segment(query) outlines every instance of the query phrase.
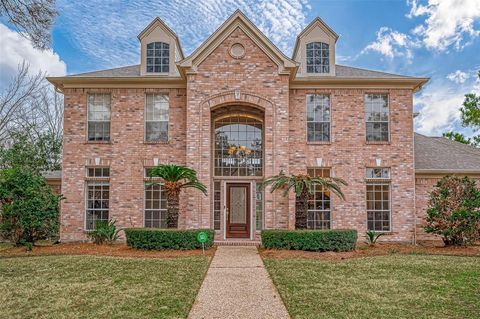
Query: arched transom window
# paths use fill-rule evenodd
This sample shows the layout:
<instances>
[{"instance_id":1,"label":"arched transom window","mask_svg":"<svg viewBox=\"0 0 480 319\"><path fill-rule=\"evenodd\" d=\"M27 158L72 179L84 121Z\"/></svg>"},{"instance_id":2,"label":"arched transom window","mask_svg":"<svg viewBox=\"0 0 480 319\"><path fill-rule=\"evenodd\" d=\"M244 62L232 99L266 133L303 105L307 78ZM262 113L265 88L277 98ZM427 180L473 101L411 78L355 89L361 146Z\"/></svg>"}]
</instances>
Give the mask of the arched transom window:
<instances>
[{"instance_id":1,"label":"arched transom window","mask_svg":"<svg viewBox=\"0 0 480 319\"><path fill-rule=\"evenodd\" d=\"M307 73L330 73L329 52L329 44L321 42L311 42L306 45L306 57Z\"/></svg>"},{"instance_id":2,"label":"arched transom window","mask_svg":"<svg viewBox=\"0 0 480 319\"><path fill-rule=\"evenodd\" d=\"M146 67L147 73L169 73L169 44L162 42L153 42L148 44L147 44Z\"/></svg>"},{"instance_id":3,"label":"arched transom window","mask_svg":"<svg viewBox=\"0 0 480 319\"><path fill-rule=\"evenodd\" d=\"M214 170L215 176L263 176L263 153L262 149L263 143L263 120L255 116L248 114L239 113L237 114L228 114L218 117L214 120L215 134L214 161Z\"/></svg>"}]
</instances>

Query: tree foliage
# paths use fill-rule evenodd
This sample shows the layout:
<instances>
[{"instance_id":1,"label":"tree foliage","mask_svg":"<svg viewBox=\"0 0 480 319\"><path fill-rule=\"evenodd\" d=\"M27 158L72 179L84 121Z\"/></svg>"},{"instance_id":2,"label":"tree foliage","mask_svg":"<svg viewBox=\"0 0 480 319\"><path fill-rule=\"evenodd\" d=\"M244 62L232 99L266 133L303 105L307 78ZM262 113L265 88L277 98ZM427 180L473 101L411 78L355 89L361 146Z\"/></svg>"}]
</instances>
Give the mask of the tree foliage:
<instances>
[{"instance_id":1,"label":"tree foliage","mask_svg":"<svg viewBox=\"0 0 480 319\"><path fill-rule=\"evenodd\" d=\"M37 240L44 239L48 239L58 234L59 224L59 205L60 197L54 194L52 190L42 177L35 175L27 170L17 168L13 169L0 170L0 231L3 237L15 243L32 243Z\"/></svg>"},{"instance_id":2,"label":"tree foliage","mask_svg":"<svg viewBox=\"0 0 480 319\"><path fill-rule=\"evenodd\" d=\"M293 190L296 195L296 202L295 227L298 229L303 229L307 228L307 220L308 200L314 193L316 188L320 187L326 191L330 191L343 199L345 197L340 187L347 185L347 182L340 178L328 177L315 177L308 175L295 175L287 176L282 172L278 175L270 177L264 180L263 187L271 186L270 192L273 192L282 188L284 196L287 196L289 192Z\"/></svg>"},{"instance_id":3,"label":"tree foliage","mask_svg":"<svg viewBox=\"0 0 480 319\"><path fill-rule=\"evenodd\" d=\"M17 28L21 35L29 39L34 47L42 50L50 47L51 41L50 31L57 13L55 6L55 0L0 0L0 16L5 16L8 21Z\"/></svg>"},{"instance_id":4,"label":"tree foliage","mask_svg":"<svg viewBox=\"0 0 480 319\"><path fill-rule=\"evenodd\" d=\"M443 137L447 138L451 140L465 144L470 145L477 147L480 147L480 135L472 137L472 138L467 137L460 133L451 131L449 132L443 133Z\"/></svg>"},{"instance_id":5,"label":"tree foliage","mask_svg":"<svg viewBox=\"0 0 480 319\"><path fill-rule=\"evenodd\" d=\"M430 193L429 206L427 213L427 224L425 228L425 232L441 235L445 245L463 245L473 243L480 238L480 191L476 186L475 181L467 177L462 178L454 176L446 176L437 183L434 190Z\"/></svg>"},{"instance_id":6,"label":"tree foliage","mask_svg":"<svg viewBox=\"0 0 480 319\"><path fill-rule=\"evenodd\" d=\"M160 177L163 181L163 187L165 190L167 197L167 224L168 228L178 228L179 210L179 202L181 189L192 188L199 190L206 195L207 191L206 186L199 181L197 175L196 171L188 167L170 164L168 165L161 165L157 166L152 169L150 177Z\"/></svg>"},{"instance_id":7,"label":"tree foliage","mask_svg":"<svg viewBox=\"0 0 480 319\"><path fill-rule=\"evenodd\" d=\"M0 169L13 168L17 168L30 171L38 174L42 171L61 170L61 162L62 140L53 134L48 132L33 137L29 131L19 131L11 133L9 146L0 149Z\"/></svg>"}]
</instances>

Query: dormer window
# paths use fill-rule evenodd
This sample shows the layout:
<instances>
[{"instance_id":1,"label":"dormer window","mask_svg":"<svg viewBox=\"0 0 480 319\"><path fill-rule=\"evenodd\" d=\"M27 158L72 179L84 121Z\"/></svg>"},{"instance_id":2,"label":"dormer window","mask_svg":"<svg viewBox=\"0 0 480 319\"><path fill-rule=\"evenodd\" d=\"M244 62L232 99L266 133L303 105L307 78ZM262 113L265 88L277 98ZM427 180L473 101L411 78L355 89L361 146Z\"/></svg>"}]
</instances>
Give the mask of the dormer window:
<instances>
[{"instance_id":1,"label":"dormer window","mask_svg":"<svg viewBox=\"0 0 480 319\"><path fill-rule=\"evenodd\" d=\"M306 45L306 57L307 73L330 73L329 52L329 44L321 42L311 42Z\"/></svg>"},{"instance_id":2,"label":"dormer window","mask_svg":"<svg viewBox=\"0 0 480 319\"><path fill-rule=\"evenodd\" d=\"M169 44L162 42L153 42L148 44L147 43L146 66L146 73L169 73Z\"/></svg>"}]
</instances>

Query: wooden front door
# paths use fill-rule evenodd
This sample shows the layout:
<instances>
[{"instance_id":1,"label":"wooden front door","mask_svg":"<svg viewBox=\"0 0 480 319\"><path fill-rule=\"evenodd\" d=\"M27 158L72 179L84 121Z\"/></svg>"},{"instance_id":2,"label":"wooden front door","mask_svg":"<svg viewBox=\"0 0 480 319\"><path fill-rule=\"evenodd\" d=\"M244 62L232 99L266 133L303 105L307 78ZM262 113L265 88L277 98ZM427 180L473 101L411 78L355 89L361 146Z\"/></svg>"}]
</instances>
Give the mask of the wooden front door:
<instances>
[{"instance_id":1,"label":"wooden front door","mask_svg":"<svg viewBox=\"0 0 480 319\"><path fill-rule=\"evenodd\" d=\"M230 238L246 238L250 237L250 184L231 183L227 183L226 188L226 195L227 218L226 222L227 226L226 232L226 236Z\"/></svg>"}]
</instances>

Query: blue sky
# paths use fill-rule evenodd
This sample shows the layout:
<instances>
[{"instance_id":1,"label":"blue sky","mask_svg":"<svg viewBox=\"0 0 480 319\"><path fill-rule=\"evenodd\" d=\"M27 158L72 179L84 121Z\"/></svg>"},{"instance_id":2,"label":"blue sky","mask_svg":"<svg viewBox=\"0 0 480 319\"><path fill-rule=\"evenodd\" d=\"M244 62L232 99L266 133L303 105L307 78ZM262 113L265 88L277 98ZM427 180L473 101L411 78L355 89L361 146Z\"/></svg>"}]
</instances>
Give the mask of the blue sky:
<instances>
[{"instance_id":1,"label":"blue sky","mask_svg":"<svg viewBox=\"0 0 480 319\"><path fill-rule=\"evenodd\" d=\"M187 56L204 40L237 8L241 9L277 46L290 56L296 36L310 21L319 16L340 35L337 45L337 64L341 64L408 75L432 77L430 83L414 97L415 110L421 112L415 123L416 131L430 135L438 135L453 128L469 135L473 133L459 125L459 111L465 92L480 92L480 85L475 75L480 68L480 0L274 0L262 1L244 0L236 1L200 0L126 1L115 0L75 1L57 0L59 15L53 29L53 46L51 51L39 52L28 46L9 26L0 25L0 43L4 58L0 58L0 70L4 83L20 59L25 59L31 63L33 69L42 69L54 75L71 74L88 71L134 64L139 63L139 44L136 36L156 16L160 16L178 35Z\"/></svg>"}]
</instances>

